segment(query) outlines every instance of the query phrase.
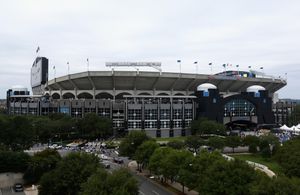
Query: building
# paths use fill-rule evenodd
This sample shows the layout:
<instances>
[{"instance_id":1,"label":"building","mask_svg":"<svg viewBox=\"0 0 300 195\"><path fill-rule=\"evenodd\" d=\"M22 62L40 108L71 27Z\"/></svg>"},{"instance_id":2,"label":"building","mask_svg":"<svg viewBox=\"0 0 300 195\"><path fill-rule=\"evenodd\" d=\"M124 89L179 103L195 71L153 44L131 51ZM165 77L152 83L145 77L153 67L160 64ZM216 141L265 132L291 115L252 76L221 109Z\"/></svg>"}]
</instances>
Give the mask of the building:
<instances>
[{"instance_id":1,"label":"building","mask_svg":"<svg viewBox=\"0 0 300 195\"><path fill-rule=\"evenodd\" d=\"M254 74L242 72L242 76L231 71L213 75L179 73L157 72L127 71L90 71L66 75L61 77L48 80L48 59L41 57L34 61L31 71L31 80L33 95L19 95L8 93L9 113L14 114L47 115L51 113L64 113L77 118L81 118L87 113L93 112L100 116L112 118L114 129L121 131L144 130L149 135L155 137L170 137L190 134L190 125L192 120L198 117L205 117L222 123L230 127L250 128L262 124L274 124L275 120L272 111L272 101L273 93L286 85L286 81L272 77L259 77Z\"/></svg>"},{"instance_id":2,"label":"building","mask_svg":"<svg viewBox=\"0 0 300 195\"><path fill-rule=\"evenodd\" d=\"M275 124L278 126L286 125L290 125L290 117L292 113L297 105L300 105L300 100L294 99L281 99L277 101L279 102L274 103L273 106L273 110L275 118Z\"/></svg>"}]
</instances>

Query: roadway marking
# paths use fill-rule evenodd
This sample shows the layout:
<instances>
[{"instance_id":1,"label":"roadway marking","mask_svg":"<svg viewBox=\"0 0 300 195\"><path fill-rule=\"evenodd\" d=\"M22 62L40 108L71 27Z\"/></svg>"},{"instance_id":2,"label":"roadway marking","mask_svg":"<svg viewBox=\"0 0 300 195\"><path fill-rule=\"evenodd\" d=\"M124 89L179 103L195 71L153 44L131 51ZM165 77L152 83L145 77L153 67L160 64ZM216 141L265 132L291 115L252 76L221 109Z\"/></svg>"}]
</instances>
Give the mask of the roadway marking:
<instances>
[{"instance_id":1,"label":"roadway marking","mask_svg":"<svg viewBox=\"0 0 300 195\"><path fill-rule=\"evenodd\" d=\"M139 190L139 194L144 195L146 194L144 193L143 192Z\"/></svg>"},{"instance_id":2,"label":"roadway marking","mask_svg":"<svg viewBox=\"0 0 300 195\"><path fill-rule=\"evenodd\" d=\"M159 195L159 193L153 190L152 191L155 195Z\"/></svg>"}]
</instances>

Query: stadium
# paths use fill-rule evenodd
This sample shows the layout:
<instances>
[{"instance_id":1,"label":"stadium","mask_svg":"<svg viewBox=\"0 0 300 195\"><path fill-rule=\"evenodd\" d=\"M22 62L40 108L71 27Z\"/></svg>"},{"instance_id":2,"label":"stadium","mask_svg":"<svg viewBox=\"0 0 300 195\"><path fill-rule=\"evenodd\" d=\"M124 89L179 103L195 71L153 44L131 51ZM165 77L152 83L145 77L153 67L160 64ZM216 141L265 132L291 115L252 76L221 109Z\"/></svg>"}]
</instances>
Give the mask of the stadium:
<instances>
[{"instance_id":1,"label":"stadium","mask_svg":"<svg viewBox=\"0 0 300 195\"><path fill-rule=\"evenodd\" d=\"M272 111L272 99L275 92L286 85L285 80L264 75L254 71L225 71L214 75L202 74L174 73L167 72L131 71L89 71L71 74L48 80L48 59L44 57L37 57L33 64L31 71L31 84L33 95L29 95L27 89L19 86L11 89L7 92L7 102L10 114L45 115L52 113L64 113L77 118L81 118L87 113L93 112L102 117L112 118L114 130L119 131L143 130L152 137L172 137L189 135L191 121L202 116L224 124L231 129L236 127L245 128L255 128L259 125L274 124L274 115ZM140 63L132 63L138 66ZM148 64L143 62L142 65Z\"/></svg>"}]
</instances>

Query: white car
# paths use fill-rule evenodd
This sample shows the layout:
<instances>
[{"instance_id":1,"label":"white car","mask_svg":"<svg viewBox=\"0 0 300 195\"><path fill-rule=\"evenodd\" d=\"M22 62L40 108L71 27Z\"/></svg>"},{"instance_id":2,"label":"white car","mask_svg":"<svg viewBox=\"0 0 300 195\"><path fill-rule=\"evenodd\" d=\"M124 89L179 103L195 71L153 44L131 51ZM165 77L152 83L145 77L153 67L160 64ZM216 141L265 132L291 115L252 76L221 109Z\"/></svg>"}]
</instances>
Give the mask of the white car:
<instances>
[{"instance_id":1,"label":"white car","mask_svg":"<svg viewBox=\"0 0 300 195\"><path fill-rule=\"evenodd\" d=\"M103 154L100 154L100 159L105 160L109 160L109 157Z\"/></svg>"}]
</instances>

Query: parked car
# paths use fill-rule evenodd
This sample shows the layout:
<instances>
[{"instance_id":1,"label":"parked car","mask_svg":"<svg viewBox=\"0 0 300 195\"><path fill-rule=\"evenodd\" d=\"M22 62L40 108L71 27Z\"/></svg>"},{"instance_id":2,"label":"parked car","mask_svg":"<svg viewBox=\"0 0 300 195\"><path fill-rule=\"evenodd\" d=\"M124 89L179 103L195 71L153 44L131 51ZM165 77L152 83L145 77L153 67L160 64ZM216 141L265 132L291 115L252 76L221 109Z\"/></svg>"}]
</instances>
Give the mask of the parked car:
<instances>
[{"instance_id":1,"label":"parked car","mask_svg":"<svg viewBox=\"0 0 300 195\"><path fill-rule=\"evenodd\" d=\"M23 190L23 185L20 183L16 183L13 188L14 188L14 191L17 192L23 192L24 188Z\"/></svg>"},{"instance_id":2,"label":"parked car","mask_svg":"<svg viewBox=\"0 0 300 195\"><path fill-rule=\"evenodd\" d=\"M113 160L115 163L122 164L124 163L123 159L118 158L114 158Z\"/></svg>"},{"instance_id":3,"label":"parked car","mask_svg":"<svg viewBox=\"0 0 300 195\"><path fill-rule=\"evenodd\" d=\"M103 164L105 169L109 169L110 168L110 164L106 163Z\"/></svg>"}]
</instances>

